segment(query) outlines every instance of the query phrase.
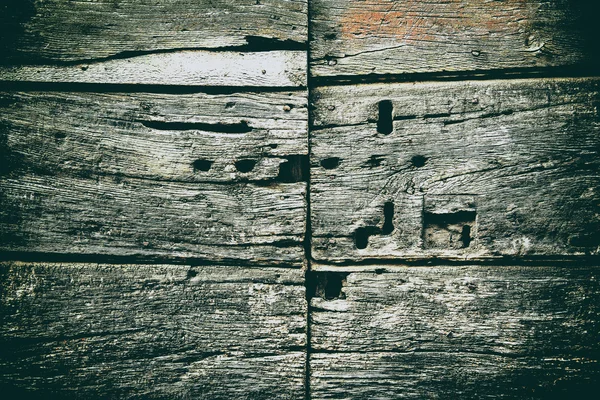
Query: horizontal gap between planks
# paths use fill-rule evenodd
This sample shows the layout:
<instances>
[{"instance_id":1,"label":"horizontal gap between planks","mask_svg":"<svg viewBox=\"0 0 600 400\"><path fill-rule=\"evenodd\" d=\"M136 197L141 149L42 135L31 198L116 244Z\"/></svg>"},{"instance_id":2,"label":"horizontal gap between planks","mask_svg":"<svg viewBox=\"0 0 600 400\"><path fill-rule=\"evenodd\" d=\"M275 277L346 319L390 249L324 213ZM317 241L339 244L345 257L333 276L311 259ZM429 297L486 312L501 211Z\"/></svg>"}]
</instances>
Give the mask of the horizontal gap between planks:
<instances>
[{"instance_id":1,"label":"horizontal gap between planks","mask_svg":"<svg viewBox=\"0 0 600 400\"><path fill-rule=\"evenodd\" d=\"M299 92L308 90L306 86L221 86L165 85L129 84L78 83L58 82L7 81L3 82L0 80L2 87L1 91L42 92L78 92L101 93L145 93L168 94L188 94L201 93L219 95L225 95L239 93L256 93Z\"/></svg>"},{"instance_id":2,"label":"horizontal gap between planks","mask_svg":"<svg viewBox=\"0 0 600 400\"><path fill-rule=\"evenodd\" d=\"M451 81L490 80L524 79L531 78L574 78L589 77L591 78L600 76L600 68L596 66L575 66L571 67L521 68L494 70L478 70L472 71L421 73L383 74L355 75L321 76L309 76L310 87L351 85L356 84L381 83L404 83L440 81L440 82Z\"/></svg>"},{"instance_id":3,"label":"horizontal gap between planks","mask_svg":"<svg viewBox=\"0 0 600 400\"><path fill-rule=\"evenodd\" d=\"M204 258L148 255L114 255L92 254L61 253L25 252L15 251L4 251L0 253L0 262L15 262L82 263L144 265L154 264L159 265L164 264L194 266L211 266L262 267L271 267L297 269L303 269L299 259L299 264L282 263L275 260L256 261L235 259L226 259L212 260ZM296 245L301 246L301 241Z\"/></svg>"},{"instance_id":4,"label":"horizontal gap between planks","mask_svg":"<svg viewBox=\"0 0 600 400\"><path fill-rule=\"evenodd\" d=\"M408 267L436 267L445 266L449 267L466 266L497 267L495 266L520 267L563 267L567 268L577 266L600 266L600 256L514 256L504 256L495 258L483 258L463 260L459 259L432 258L428 259L423 258L415 259L369 259L352 261L334 262L315 260L310 260L311 271L317 272L321 271L358 272L391 272Z\"/></svg>"}]
</instances>

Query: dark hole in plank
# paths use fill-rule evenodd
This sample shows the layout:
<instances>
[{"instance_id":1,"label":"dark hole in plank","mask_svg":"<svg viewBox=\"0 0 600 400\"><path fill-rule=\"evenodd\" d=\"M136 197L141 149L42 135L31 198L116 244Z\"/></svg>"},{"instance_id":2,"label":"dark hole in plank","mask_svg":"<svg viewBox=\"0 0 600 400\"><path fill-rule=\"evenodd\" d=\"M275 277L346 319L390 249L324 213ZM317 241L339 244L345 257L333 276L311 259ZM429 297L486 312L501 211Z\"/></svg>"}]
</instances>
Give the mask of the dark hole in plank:
<instances>
[{"instance_id":1,"label":"dark hole in plank","mask_svg":"<svg viewBox=\"0 0 600 400\"><path fill-rule=\"evenodd\" d=\"M416 155L411 158L411 163L414 167L419 168L423 167L425 164L427 160L427 158L421 155Z\"/></svg>"},{"instance_id":2,"label":"dark hole in plank","mask_svg":"<svg viewBox=\"0 0 600 400\"><path fill-rule=\"evenodd\" d=\"M368 242L370 234L370 227L361 227L357 228L354 235L355 245L357 249L364 249L368 246Z\"/></svg>"},{"instance_id":3,"label":"dark hole in plank","mask_svg":"<svg viewBox=\"0 0 600 400\"><path fill-rule=\"evenodd\" d=\"M307 155L294 155L286 157L288 160L280 164L279 173L277 179L279 182L288 183L306 181L308 177L309 173L309 161Z\"/></svg>"},{"instance_id":4,"label":"dark hole in plank","mask_svg":"<svg viewBox=\"0 0 600 400\"><path fill-rule=\"evenodd\" d=\"M204 172L209 171L213 163L213 161L202 159L197 159L199 160L195 160L192 164L195 173L197 171L202 171Z\"/></svg>"},{"instance_id":5,"label":"dark hole in plank","mask_svg":"<svg viewBox=\"0 0 600 400\"><path fill-rule=\"evenodd\" d=\"M384 205L384 223L381 232L384 235L388 235L392 233L394 229L393 221L394 213L394 203L392 202L386 202Z\"/></svg>"},{"instance_id":6,"label":"dark hole in plank","mask_svg":"<svg viewBox=\"0 0 600 400\"><path fill-rule=\"evenodd\" d=\"M243 160L239 160L235 162L235 166L238 171L244 173L245 173L249 172L253 170L257 162L256 160L249 159L245 159Z\"/></svg>"},{"instance_id":7,"label":"dark hole in plank","mask_svg":"<svg viewBox=\"0 0 600 400\"><path fill-rule=\"evenodd\" d=\"M463 244L462 247L465 248L469 247L471 242L471 227L468 225L464 225L461 232L461 239L460 239Z\"/></svg>"},{"instance_id":8,"label":"dark hole in plank","mask_svg":"<svg viewBox=\"0 0 600 400\"><path fill-rule=\"evenodd\" d=\"M320 164L324 169L328 169L329 170L337 168L339 166L341 159L337 157L330 157L332 158L327 158L322 160Z\"/></svg>"},{"instance_id":9,"label":"dark hole in plank","mask_svg":"<svg viewBox=\"0 0 600 400\"><path fill-rule=\"evenodd\" d=\"M309 294L309 298L314 297L319 297L327 300L344 299L346 298L343 288L346 284L346 280L349 273L337 272L319 272L307 274L307 287L310 289Z\"/></svg>"},{"instance_id":10,"label":"dark hole in plank","mask_svg":"<svg viewBox=\"0 0 600 400\"><path fill-rule=\"evenodd\" d=\"M393 103L389 100L383 100L379 102L379 115L377 125L377 131L382 134L389 135L393 130Z\"/></svg>"},{"instance_id":11,"label":"dark hole in plank","mask_svg":"<svg viewBox=\"0 0 600 400\"><path fill-rule=\"evenodd\" d=\"M217 123L213 124L207 123L197 123L175 122L149 121L139 121L146 127L158 130L199 130L220 133L227 133L238 134L251 132L252 129L245 120L238 123Z\"/></svg>"}]
</instances>

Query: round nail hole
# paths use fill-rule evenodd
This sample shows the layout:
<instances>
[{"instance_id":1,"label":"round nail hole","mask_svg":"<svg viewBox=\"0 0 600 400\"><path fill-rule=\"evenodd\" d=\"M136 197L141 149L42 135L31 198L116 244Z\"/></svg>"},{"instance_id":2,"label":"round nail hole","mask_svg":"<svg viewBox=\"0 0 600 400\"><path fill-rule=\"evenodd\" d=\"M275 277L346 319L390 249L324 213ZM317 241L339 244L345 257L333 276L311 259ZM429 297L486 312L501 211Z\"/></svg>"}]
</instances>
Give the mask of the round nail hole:
<instances>
[{"instance_id":1,"label":"round nail hole","mask_svg":"<svg viewBox=\"0 0 600 400\"><path fill-rule=\"evenodd\" d=\"M246 159L244 160L239 160L235 162L235 166L238 171L244 173L246 173L252 171L256 164L256 160Z\"/></svg>"},{"instance_id":2,"label":"round nail hole","mask_svg":"<svg viewBox=\"0 0 600 400\"><path fill-rule=\"evenodd\" d=\"M427 158L421 155L416 155L411 158L411 162L414 167L419 168L424 166L427 160Z\"/></svg>"},{"instance_id":3,"label":"round nail hole","mask_svg":"<svg viewBox=\"0 0 600 400\"><path fill-rule=\"evenodd\" d=\"M213 161L202 159L197 159L199 160L195 160L192 164L194 171L202 171L204 172L209 171L213 163Z\"/></svg>"},{"instance_id":4,"label":"round nail hole","mask_svg":"<svg viewBox=\"0 0 600 400\"><path fill-rule=\"evenodd\" d=\"M320 164L324 169L328 169L329 170L337 168L339 166L341 159L337 157L330 157L332 158L327 158L322 160Z\"/></svg>"}]
</instances>

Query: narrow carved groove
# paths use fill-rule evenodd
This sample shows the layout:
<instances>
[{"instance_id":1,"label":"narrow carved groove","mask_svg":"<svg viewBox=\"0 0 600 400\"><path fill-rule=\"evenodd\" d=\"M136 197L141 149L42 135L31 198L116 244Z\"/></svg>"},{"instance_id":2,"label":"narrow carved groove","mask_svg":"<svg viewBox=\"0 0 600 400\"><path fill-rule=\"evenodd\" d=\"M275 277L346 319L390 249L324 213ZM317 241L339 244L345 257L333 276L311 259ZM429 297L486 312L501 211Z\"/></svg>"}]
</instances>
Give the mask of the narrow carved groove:
<instances>
[{"instance_id":1,"label":"narrow carved groove","mask_svg":"<svg viewBox=\"0 0 600 400\"><path fill-rule=\"evenodd\" d=\"M251 132L252 129L245 120L238 123L226 124L228 123L217 123L213 124L207 123L196 123L174 122L152 121L140 121L145 127L158 130L198 130L210 132L239 134Z\"/></svg>"}]
</instances>

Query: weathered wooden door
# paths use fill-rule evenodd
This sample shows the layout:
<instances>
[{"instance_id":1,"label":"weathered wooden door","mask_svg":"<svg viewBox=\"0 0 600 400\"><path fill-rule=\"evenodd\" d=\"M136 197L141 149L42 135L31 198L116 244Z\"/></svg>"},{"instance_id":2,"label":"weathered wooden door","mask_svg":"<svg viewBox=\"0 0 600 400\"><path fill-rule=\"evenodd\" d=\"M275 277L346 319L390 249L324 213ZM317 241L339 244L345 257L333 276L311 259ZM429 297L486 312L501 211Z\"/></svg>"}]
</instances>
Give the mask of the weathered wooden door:
<instances>
[{"instance_id":1,"label":"weathered wooden door","mask_svg":"<svg viewBox=\"0 0 600 400\"><path fill-rule=\"evenodd\" d=\"M126 398L285 399L500 398L592 398L600 385L600 259L600 124L596 6L578 0L300 0L138 0L4 0L0 2L0 389L7 398Z\"/></svg>"}]
</instances>

